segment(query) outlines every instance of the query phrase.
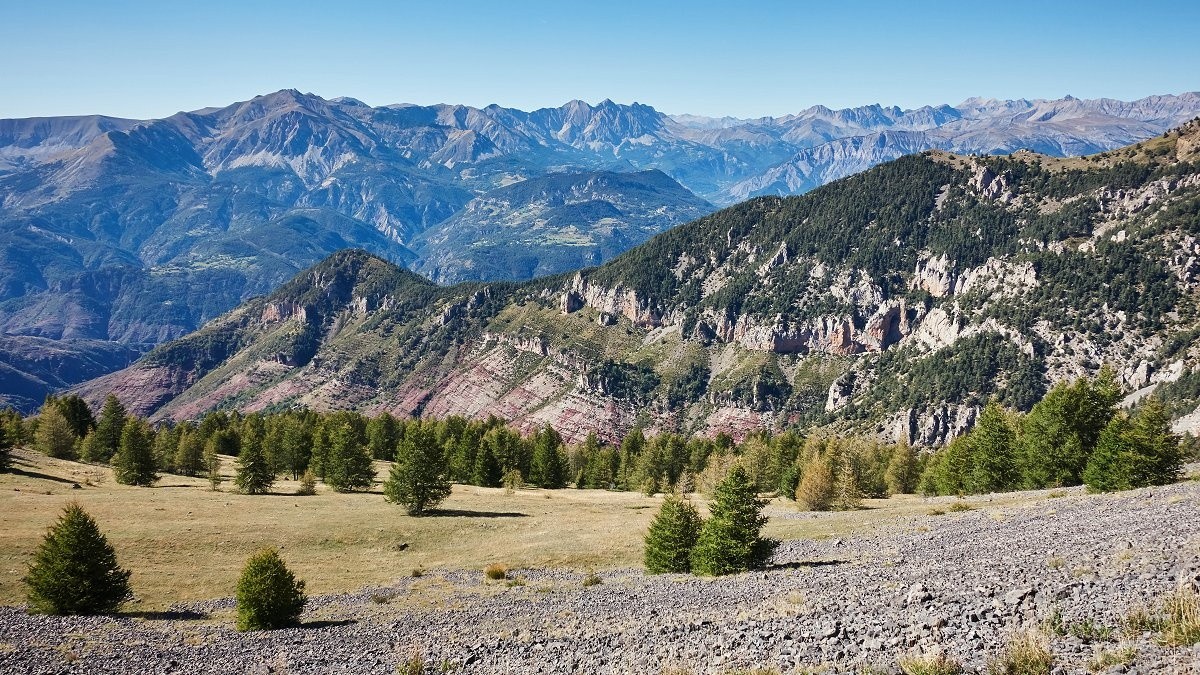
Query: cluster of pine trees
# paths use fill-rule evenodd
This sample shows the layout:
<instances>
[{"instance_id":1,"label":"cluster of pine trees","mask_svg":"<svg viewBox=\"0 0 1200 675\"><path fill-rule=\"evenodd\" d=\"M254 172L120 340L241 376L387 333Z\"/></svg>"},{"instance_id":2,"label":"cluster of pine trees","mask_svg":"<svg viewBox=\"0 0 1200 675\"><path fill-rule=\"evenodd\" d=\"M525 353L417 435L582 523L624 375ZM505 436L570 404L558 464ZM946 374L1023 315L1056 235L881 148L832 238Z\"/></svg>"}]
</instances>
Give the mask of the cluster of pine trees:
<instances>
[{"instance_id":1,"label":"cluster of pine trees","mask_svg":"<svg viewBox=\"0 0 1200 675\"><path fill-rule=\"evenodd\" d=\"M1025 415L1007 411L994 402L985 407L974 429L931 456L918 483L922 494L973 494L1087 484L1092 491L1112 491L1177 482L1184 460L1180 437L1172 432L1170 414L1161 398L1151 397L1130 412L1117 409L1122 394L1112 370L1105 368L1094 378L1082 377L1072 383L1059 383Z\"/></svg>"}]
</instances>

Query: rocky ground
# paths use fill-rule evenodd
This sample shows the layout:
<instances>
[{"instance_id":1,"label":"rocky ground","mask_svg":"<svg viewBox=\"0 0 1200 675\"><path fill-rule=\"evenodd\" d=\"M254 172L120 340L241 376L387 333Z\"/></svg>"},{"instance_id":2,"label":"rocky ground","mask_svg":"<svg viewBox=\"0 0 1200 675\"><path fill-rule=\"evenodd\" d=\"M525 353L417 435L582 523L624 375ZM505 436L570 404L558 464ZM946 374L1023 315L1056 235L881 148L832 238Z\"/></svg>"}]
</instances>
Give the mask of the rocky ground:
<instances>
[{"instance_id":1,"label":"rocky ground","mask_svg":"<svg viewBox=\"0 0 1200 675\"><path fill-rule=\"evenodd\" d=\"M79 618L28 616L21 607L0 607L0 673L396 673L398 664L419 651L431 672L496 673L599 673L725 672L764 667L780 672L899 673L897 657L941 649L977 673L1017 630L1058 625L1061 631L1047 631L1060 673L1087 673L1098 650L1133 649L1132 663L1108 667L1110 673L1200 673L1200 647L1173 648L1160 645L1154 633L1126 634L1121 624L1133 609L1154 607L1164 595L1200 576L1200 481L1115 495L1087 496L1077 490L1035 493L1020 507L991 507L986 497L970 500L972 511L951 511L952 500L930 500L931 514L905 520L884 532L838 540L786 542L770 570L713 580L676 576L647 577L637 570L603 571L601 584L584 586L584 574L542 570L510 570L510 581L487 581L479 571L430 571L417 578L400 569L394 586L310 599L303 628L245 635L233 630L231 598L177 606L167 615ZM823 517L774 508L771 517Z\"/></svg>"}]
</instances>

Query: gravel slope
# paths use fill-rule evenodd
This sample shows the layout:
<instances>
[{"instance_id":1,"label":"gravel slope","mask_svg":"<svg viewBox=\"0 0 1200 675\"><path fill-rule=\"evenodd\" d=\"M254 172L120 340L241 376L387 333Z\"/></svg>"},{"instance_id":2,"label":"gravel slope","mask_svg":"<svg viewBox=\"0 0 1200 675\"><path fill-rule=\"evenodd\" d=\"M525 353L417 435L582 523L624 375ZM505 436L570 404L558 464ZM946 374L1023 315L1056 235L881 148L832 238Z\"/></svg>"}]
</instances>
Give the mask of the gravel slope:
<instances>
[{"instance_id":1,"label":"gravel slope","mask_svg":"<svg viewBox=\"0 0 1200 675\"><path fill-rule=\"evenodd\" d=\"M397 663L415 648L425 655L431 673L445 665L466 673L657 673L672 667L701 673L767 665L786 673L821 665L831 672L897 672L896 656L939 647L966 663L969 672L983 671L987 660L1019 626L1039 625L1057 612L1067 626L1086 620L1117 629L1114 639L1097 646L1069 636L1052 638L1059 672L1084 673L1097 647L1134 646L1135 662L1108 670L1115 673L1200 673L1200 647L1175 649L1159 646L1149 633L1118 644L1120 621L1132 607L1150 606L1181 583L1200 580L1200 482L1099 497L1064 491L1032 494L1028 506L993 510L985 498L972 499L973 511L915 518L886 533L836 540L788 542L780 548L773 569L715 580L676 576L645 577L637 570L606 571L603 584L584 588L581 573L520 569L523 586L484 581L477 572L441 571L399 579L393 587L311 599L303 628L243 635L233 631L231 598L178 606L174 617L66 618L27 616L22 608L0 607L0 673L395 673Z\"/></svg>"}]
</instances>

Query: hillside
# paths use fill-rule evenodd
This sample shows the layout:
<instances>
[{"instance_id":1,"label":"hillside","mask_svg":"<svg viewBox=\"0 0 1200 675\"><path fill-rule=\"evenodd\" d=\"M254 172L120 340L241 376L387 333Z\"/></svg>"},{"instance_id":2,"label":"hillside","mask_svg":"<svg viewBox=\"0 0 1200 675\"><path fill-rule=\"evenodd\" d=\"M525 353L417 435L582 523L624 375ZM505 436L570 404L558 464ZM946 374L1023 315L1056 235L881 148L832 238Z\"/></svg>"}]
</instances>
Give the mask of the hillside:
<instances>
[{"instance_id":1,"label":"hillside","mask_svg":"<svg viewBox=\"0 0 1200 675\"><path fill-rule=\"evenodd\" d=\"M381 105L284 90L242 102L143 121L94 116L0 120L0 330L30 355L11 377L21 386L0 388L0 400L30 411L48 391L93 373L56 373L38 364L41 346L113 370L157 344L185 335L251 297L262 295L337 250L357 247L399 264L412 265L443 280L525 278L602 262L664 229L726 204L754 195L799 193L909 152L938 148L954 152L1007 153L1021 147L1058 156L1103 150L1148 138L1200 113L1200 95L1156 96L1129 103L1109 100L1003 101L982 100L910 110L875 105L837 111L818 106L785 117L739 120L666 115L646 105L578 102L528 112L498 107ZM637 178L613 182L595 204L576 203L563 176L652 171L659 170L675 182L659 188ZM549 186L566 191L542 200L528 194Z\"/></svg>"},{"instance_id":2,"label":"hillside","mask_svg":"<svg viewBox=\"0 0 1200 675\"><path fill-rule=\"evenodd\" d=\"M472 200L453 216L417 236L411 245L420 257L411 268L442 284L471 280L522 280L596 265L610 259L667 228L709 214L714 208L661 172L652 170L633 173L594 172L559 174L530 179L491 191Z\"/></svg>"},{"instance_id":3,"label":"hillside","mask_svg":"<svg viewBox=\"0 0 1200 675\"><path fill-rule=\"evenodd\" d=\"M528 427L548 421L573 438L594 430L611 439L636 424L714 433L799 423L874 431L921 445L938 444L970 425L979 406L990 396L1024 410L1053 382L1114 364L1128 391L1166 384L1179 416L1191 412L1198 394L1196 300L1200 187L1200 122L1148 142L1087 158L1059 160L1022 152L1012 157L966 157L937 152L908 156L794 198L759 198L674 229L597 268L522 284L473 284L436 288L362 251L336 254L266 298L253 301L183 339L156 349L134 366L84 387L93 399L112 389L142 412L183 419L220 406L254 410L296 405L433 415L502 416Z\"/></svg>"}]
</instances>

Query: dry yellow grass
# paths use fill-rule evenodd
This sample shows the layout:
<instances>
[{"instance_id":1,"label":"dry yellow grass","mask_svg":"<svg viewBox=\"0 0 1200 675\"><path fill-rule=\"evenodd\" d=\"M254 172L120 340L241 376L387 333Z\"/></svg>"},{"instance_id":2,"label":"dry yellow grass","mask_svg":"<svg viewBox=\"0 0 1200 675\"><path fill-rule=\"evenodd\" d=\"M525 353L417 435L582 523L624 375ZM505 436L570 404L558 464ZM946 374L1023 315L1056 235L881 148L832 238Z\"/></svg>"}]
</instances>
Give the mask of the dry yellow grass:
<instances>
[{"instance_id":1,"label":"dry yellow grass","mask_svg":"<svg viewBox=\"0 0 1200 675\"><path fill-rule=\"evenodd\" d=\"M116 485L108 468L55 460L30 451L16 451L16 473L0 474L0 604L21 603L25 590L20 580L43 534L72 498L94 517L117 550L120 563L133 572L132 584L143 610L163 609L174 602L230 596L245 559L264 545L278 546L286 561L314 594L356 590L369 585L385 585L418 569L445 568L479 570L492 563L515 567L563 567L580 571L641 565L642 537L662 500L633 493L565 489L553 491L526 489L507 495L504 490L456 485L440 514L416 519L384 501L378 486L368 493L336 494L319 484L317 496L295 497L296 481L277 482L272 495L248 496L234 493L228 480L219 493L209 490L207 479L164 475L153 489ZM797 512L793 502L772 501L766 535L782 539L835 537L886 526L923 513L929 505L919 497L901 496L886 500L867 500L865 510L794 518L778 517ZM231 478L232 460L225 458L224 473ZM387 464L378 463L377 476L386 476Z\"/></svg>"}]
</instances>

